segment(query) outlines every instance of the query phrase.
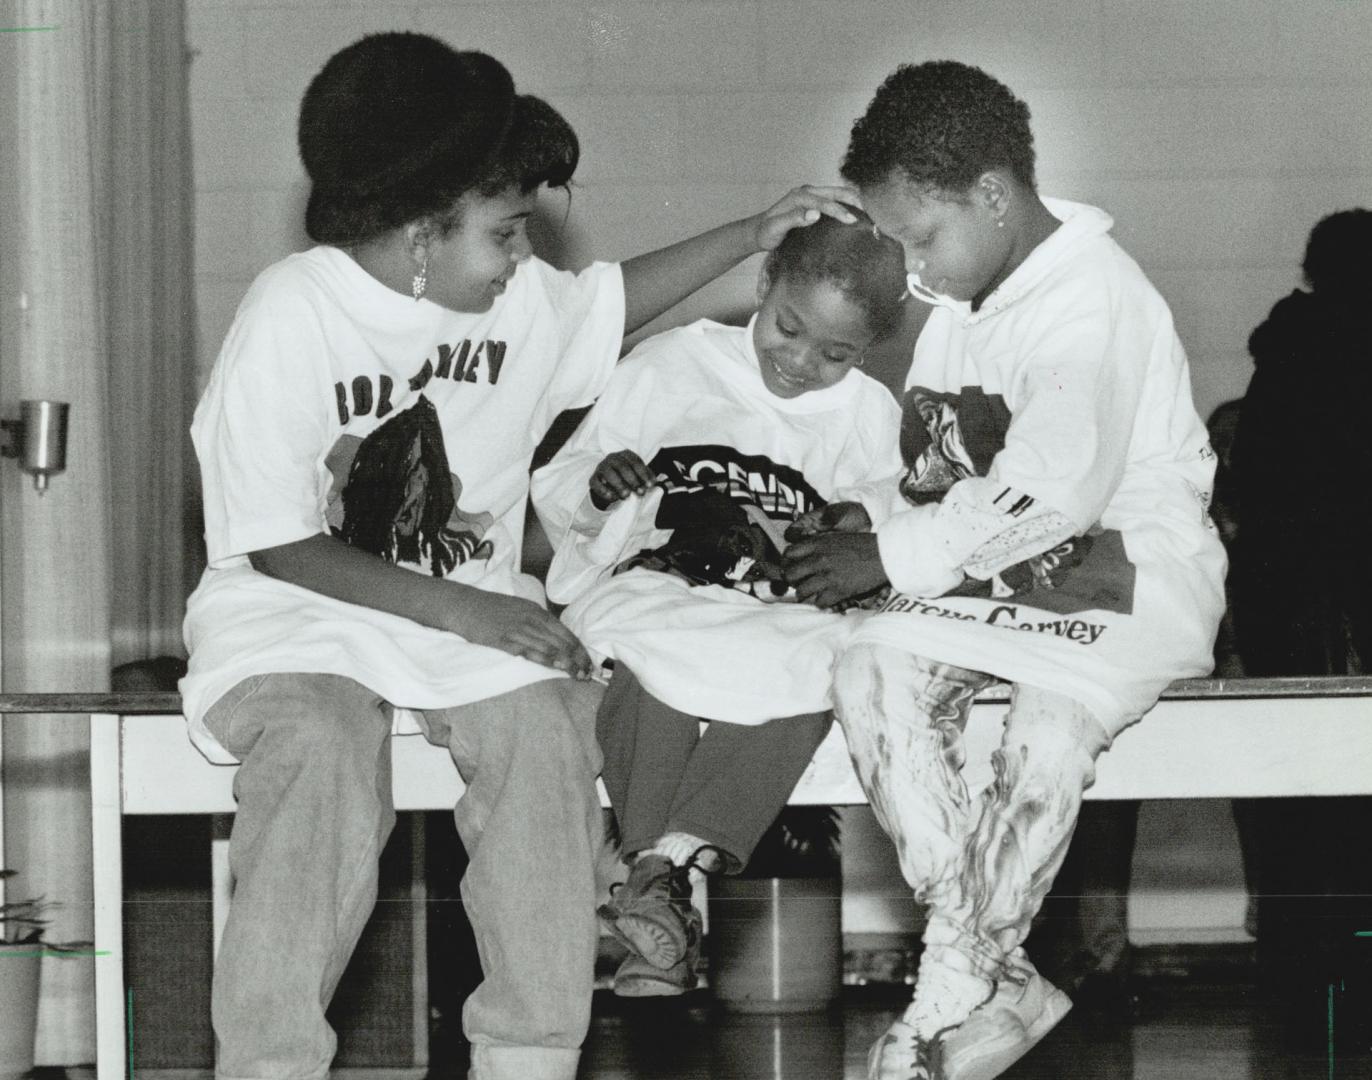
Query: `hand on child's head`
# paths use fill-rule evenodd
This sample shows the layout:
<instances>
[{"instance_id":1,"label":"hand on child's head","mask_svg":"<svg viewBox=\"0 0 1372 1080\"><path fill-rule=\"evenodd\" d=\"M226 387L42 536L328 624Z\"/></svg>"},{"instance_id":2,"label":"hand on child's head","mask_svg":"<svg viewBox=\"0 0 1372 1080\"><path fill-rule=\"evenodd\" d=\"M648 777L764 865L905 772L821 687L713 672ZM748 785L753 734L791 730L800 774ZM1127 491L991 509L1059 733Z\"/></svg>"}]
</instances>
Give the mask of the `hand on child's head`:
<instances>
[{"instance_id":1,"label":"hand on child's head","mask_svg":"<svg viewBox=\"0 0 1372 1080\"><path fill-rule=\"evenodd\" d=\"M757 248L761 251L772 251L792 228L808 226L826 215L849 224L856 220L849 207L861 207L856 190L847 187L803 185L793 189L757 218Z\"/></svg>"}]
</instances>

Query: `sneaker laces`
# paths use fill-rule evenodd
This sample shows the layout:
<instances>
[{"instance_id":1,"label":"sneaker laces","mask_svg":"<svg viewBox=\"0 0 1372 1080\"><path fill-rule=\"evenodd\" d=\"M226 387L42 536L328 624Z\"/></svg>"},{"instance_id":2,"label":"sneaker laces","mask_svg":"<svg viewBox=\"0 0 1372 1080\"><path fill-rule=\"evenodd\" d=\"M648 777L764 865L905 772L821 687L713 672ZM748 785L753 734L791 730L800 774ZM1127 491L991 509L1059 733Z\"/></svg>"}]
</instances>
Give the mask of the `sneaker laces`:
<instances>
[{"instance_id":1,"label":"sneaker laces","mask_svg":"<svg viewBox=\"0 0 1372 1080\"><path fill-rule=\"evenodd\" d=\"M955 1030L958 1025L951 1025L937 1031L931 1038L925 1039L911 1029L908 1036L912 1059L911 1066L912 1070L905 1080L942 1080L942 1040L945 1035ZM883 1038L899 1045L900 1037L889 1032Z\"/></svg>"},{"instance_id":2,"label":"sneaker laces","mask_svg":"<svg viewBox=\"0 0 1372 1080\"><path fill-rule=\"evenodd\" d=\"M701 844L691 855L681 870L686 871L697 869L705 876L722 872L723 868L728 865L728 854L721 848L712 844ZM714 869L707 868L698 860L702 852L714 852L719 861L718 866Z\"/></svg>"},{"instance_id":3,"label":"sneaker laces","mask_svg":"<svg viewBox=\"0 0 1372 1080\"><path fill-rule=\"evenodd\" d=\"M669 864L667 870L654 874L640 886L642 895L646 895L652 888L654 883L660 880L666 879L668 896L673 896L673 882L675 877L682 868L678 868ZM608 890L609 899L614 900L622 889L630 883L634 876L634 870L640 860L636 859L634 863L630 865L630 873L628 879L611 883ZM647 857L659 857L640 855L640 859ZM690 893L689 883L685 892Z\"/></svg>"},{"instance_id":4,"label":"sneaker laces","mask_svg":"<svg viewBox=\"0 0 1372 1080\"><path fill-rule=\"evenodd\" d=\"M998 980L1004 980L1020 987L1026 987L1031 980L1034 969L1029 964L1028 959L1022 948L1017 947L1005 956L999 967Z\"/></svg>"}]
</instances>

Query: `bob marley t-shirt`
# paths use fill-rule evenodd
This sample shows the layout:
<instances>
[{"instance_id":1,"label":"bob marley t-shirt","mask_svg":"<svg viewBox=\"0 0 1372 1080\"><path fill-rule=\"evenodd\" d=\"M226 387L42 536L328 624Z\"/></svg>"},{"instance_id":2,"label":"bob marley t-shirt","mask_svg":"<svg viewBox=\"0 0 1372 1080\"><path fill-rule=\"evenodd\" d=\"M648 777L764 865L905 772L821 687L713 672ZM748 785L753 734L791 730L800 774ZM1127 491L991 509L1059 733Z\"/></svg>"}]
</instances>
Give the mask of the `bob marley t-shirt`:
<instances>
[{"instance_id":1,"label":"bob marley t-shirt","mask_svg":"<svg viewBox=\"0 0 1372 1080\"><path fill-rule=\"evenodd\" d=\"M399 295L375 280L341 250L323 245L270 266L254 283L236 315L191 427L202 472L209 567L189 603L185 628L191 668L181 687L193 739L208 755L226 757L203 728L202 716L226 690L251 674L294 671L341 674L361 682L401 709L443 708L489 697L562 673L400 617L335 600L255 572L248 553L326 533L408 570L543 602L539 582L519 571L531 455L558 413L594 401L614 368L623 335L623 279L616 265L595 264L579 274L558 271L535 258L521 264L489 312L468 315Z\"/></svg>"}]
</instances>

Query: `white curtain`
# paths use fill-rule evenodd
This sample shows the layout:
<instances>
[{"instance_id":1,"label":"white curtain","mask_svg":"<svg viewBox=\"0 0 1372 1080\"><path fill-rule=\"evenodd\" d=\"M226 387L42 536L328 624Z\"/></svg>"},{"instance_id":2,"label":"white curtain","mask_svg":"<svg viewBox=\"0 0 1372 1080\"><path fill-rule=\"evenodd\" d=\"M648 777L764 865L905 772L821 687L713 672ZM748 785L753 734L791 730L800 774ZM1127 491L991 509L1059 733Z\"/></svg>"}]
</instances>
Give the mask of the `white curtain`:
<instances>
[{"instance_id":1,"label":"white curtain","mask_svg":"<svg viewBox=\"0 0 1372 1080\"><path fill-rule=\"evenodd\" d=\"M0 684L7 693L104 690L113 663L179 650L179 624L188 570L182 462L192 364L184 26L181 0L0 0L0 205L0 413L15 416L21 398L54 398L72 403L66 468L42 498L12 465L0 466ZM81 716L7 716L3 729L4 861L21 873L11 888L59 902L48 938L80 941L92 935L87 730ZM38 1064L74 1064L93 1061L93 960L45 960L37 1053Z\"/></svg>"}]
</instances>

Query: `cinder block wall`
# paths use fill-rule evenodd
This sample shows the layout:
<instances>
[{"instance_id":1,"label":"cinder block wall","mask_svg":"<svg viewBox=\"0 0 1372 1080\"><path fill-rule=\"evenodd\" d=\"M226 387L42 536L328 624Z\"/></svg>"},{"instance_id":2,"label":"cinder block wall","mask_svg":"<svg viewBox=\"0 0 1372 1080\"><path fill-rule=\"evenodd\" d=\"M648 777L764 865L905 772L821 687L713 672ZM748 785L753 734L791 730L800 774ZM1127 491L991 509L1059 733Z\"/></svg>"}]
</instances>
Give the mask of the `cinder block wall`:
<instances>
[{"instance_id":1,"label":"cinder block wall","mask_svg":"<svg viewBox=\"0 0 1372 1080\"><path fill-rule=\"evenodd\" d=\"M547 96L576 126L585 150L569 212L552 249L565 265L624 257L767 204L795 182L833 180L848 128L881 78L900 62L950 56L985 66L1028 100L1035 118L1042 190L1097 203L1116 216L1116 235L1144 266L1172 305L1193 362L1201 412L1242 391L1249 375L1245 338L1278 297L1299 283L1297 264L1309 226L1325 213L1372 200L1372 69L1364 62L1372 33L1372 5L1335 0L888 0L844 4L755 0L645 0L418 4L383 0L362 4L307 0L189 0L196 191L200 368L206 372L244 288L262 266L307 243L299 226L305 186L294 145L295 110L307 81L331 52L368 31L411 27L496 54L509 65L522 89ZM669 322L747 309L755 266L747 265L667 317ZM561 222L566 205L553 198L549 216Z\"/></svg>"},{"instance_id":2,"label":"cinder block wall","mask_svg":"<svg viewBox=\"0 0 1372 1080\"><path fill-rule=\"evenodd\" d=\"M1372 36L1372 4L1341 0L861 0L846 4L760 0L501 0L432 4L379 0L358 4L322 0L188 0L197 215L198 358L202 380L248 282L267 263L307 245L300 223L306 186L293 141L296 110L307 81L331 53L367 31L416 28L497 55L511 68L521 89L547 96L577 128L584 152L571 204L550 196L544 251L563 266L625 257L763 207L799 181L833 182L849 128L880 80L899 63L949 56L986 67L1028 100L1035 119L1041 190L1101 205L1115 215L1116 233L1169 300L1192 361L1200 411L1243 392L1250 372L1245 339L1277 299L1299 283L1298 266L1309 227L1326 212L1372 202L1372 71L1365 59ZM852 841L871 904L856 895L845 916L852 929L882 929L907 909L896 878L864 868L889 851L859 815L850 815ZM1221 889L1223 901L1191 915L1208 924L1242 914L1231 836L1217 836L1218 820L1198 834L1197 845L1220 845L1230 856L1189 862L1223 870L1189 881L1193 892ZM751 261L658 322L738 315L750 305L756 261ZM1136 880L1155 901L1177 870L1144 840Z\"/></svg>"}]
</instances>

